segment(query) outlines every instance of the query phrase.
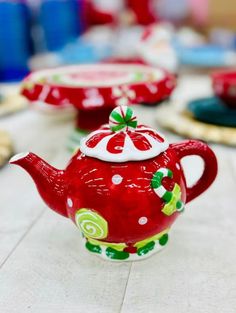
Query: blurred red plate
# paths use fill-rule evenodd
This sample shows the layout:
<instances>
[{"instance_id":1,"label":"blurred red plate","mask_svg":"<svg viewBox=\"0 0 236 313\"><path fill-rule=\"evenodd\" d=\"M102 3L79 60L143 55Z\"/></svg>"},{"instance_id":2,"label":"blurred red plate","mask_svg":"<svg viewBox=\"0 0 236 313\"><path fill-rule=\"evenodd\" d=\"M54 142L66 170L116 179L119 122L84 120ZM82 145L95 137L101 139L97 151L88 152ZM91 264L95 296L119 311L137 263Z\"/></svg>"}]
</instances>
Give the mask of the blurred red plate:
<instances>
[{"instance_id":1,"label":"blurred red plate","mask_svg":"<svg viewBox=\"0 0 236 313\"><path fill-rule=\"evenodd\" d=\"M176 85L176 81L174 76L161 69L138 64L95 64L91 65L78 65L38 71L32 73L23 81L22 90L22 94L32 102L37 101L60 107L71 105L80 110L90 110L106 108L112 108L118 105L137 104L143 103L148 104L157 103L169 97Z\"/></svg>"},{"instance_id":2,"label":"blurred red plate","mask_svg":"<svg viewBox=\"0 0 236 313\"><path fill-rule=\"evenodd\" d=\"M212 83L215 94L217 96L222 99L226 106L236 109L236 69L232 70L219 71L212 74Z\"/></svg>"}]
</instances>

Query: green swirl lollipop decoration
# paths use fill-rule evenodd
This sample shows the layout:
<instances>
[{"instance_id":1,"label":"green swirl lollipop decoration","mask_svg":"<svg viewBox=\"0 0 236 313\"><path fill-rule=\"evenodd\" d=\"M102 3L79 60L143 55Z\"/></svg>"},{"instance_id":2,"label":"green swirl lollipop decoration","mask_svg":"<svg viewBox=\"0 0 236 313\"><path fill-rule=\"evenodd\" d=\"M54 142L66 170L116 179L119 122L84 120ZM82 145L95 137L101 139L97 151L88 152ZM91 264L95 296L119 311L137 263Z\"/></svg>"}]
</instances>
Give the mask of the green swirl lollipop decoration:
<instances>
[{"instance_id":1,"label":"green swirl lollipop decoration","mask_svg":"<svg viewBox=\"0 0 236 313\"><path fill-rule=\"evenodd\" d=\"M78 210L76 214L75 219L77 225L86 238L101 239L103 239L107 237L108 233L108 226L107 222L102 216L97 213L87 209L83 208L83 209Z\"/></svg>"}]
</instances>

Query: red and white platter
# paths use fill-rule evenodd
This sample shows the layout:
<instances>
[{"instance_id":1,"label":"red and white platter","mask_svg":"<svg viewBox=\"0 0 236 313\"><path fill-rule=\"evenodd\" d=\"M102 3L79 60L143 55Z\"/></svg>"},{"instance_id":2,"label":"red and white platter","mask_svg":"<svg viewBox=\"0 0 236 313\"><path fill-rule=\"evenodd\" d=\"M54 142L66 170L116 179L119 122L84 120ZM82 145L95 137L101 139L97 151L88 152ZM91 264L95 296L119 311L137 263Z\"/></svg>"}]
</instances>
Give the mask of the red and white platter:
<instances>
[{"instance_id":1,"label":"red and white platter","mask_svg":"<svg viewBox=\"0 0 236 313\"><path fill-rule=\"evenodd\" d=\"M61 107L71 105L80 110L88 110L99 109L107 107L113 108L119 105L136 104L144 103L147 104L153 104L162 101L170 96L176 84L175 77L162 69L139 64L94 64L92 65L78 65L52 69L42 70L31 73L24 81L22 87L22 94L32 102L39 101L48 104Z\"/></svg>"}]
</instances>

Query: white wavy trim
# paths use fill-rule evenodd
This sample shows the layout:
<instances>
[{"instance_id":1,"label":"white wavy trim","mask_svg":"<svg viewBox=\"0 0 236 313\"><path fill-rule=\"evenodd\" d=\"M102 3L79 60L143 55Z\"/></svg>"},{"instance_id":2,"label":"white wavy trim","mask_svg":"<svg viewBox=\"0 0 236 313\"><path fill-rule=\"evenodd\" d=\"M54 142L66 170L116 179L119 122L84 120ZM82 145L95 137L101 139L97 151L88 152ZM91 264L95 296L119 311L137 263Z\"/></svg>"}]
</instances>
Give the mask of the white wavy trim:
<instances>
[{"instance_id":1,"label":"white wavy trim","mask_svg":"<svg viewBox=\"0 0 236 313\"><path fill-rule=\"evenodd\" d=\"M116 162L137 161L144 160L152 158L158 155L168 149L169 143L165 140L163 136L158 133L164 140L164 142L159 142L149 135L144 133L141 133L148 141L151 145L153 147L146 151L141 151L136 148L133 143L131 139L128 135L126 136L122 153L118 154L110 153L107 149L107 145L109 141L114 135L114 133L104 138L93 148L89 148L86 143L90 138L97 134L102 132L105 133L109 133L109 130L97 130L89 135L88 137L82 139L80 148L81 152L88 156L96 158L104 161L111 162ZM140 128L140 130L149 130L153 131L153 129L147 128Z\"/></svg>"}]
</instances>

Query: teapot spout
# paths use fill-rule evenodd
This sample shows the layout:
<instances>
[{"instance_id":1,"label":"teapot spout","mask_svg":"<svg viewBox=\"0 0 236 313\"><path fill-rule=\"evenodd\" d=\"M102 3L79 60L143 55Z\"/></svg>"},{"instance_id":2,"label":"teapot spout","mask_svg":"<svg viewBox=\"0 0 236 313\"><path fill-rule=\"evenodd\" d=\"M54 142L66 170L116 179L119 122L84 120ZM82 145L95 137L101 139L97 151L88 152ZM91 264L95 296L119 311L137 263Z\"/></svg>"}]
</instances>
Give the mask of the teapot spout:
<instances>
[{"instance_id":1,"label":"teapot spout","mask_svg":"<svg viewBox=\"0 0 236 313\"><path fill-rule=\"evenodd\" d=\"M62 215L68 217L66 209L66 194L65 171L56 169L43 160L33 153L28 152L26 153L20 153L10 159L10 164L15 164L20 166L26 170L33 179L40 194L45 203L53 210Z\"/></svg>"}]
</instances>

